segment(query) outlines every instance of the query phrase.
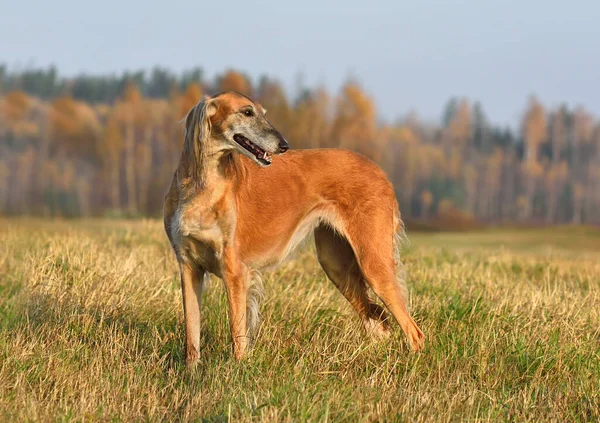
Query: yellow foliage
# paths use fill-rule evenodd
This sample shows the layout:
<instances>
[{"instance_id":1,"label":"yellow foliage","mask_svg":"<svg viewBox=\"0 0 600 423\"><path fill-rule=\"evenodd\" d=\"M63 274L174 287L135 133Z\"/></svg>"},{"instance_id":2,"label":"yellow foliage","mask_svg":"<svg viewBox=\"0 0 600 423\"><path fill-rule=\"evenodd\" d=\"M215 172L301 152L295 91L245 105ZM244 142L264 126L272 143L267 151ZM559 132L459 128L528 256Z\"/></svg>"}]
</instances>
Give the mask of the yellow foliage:
<instances>
[{"instance_id":1,"label":"yellow foliage","mask_svg":"<svg viewBox=\"0 0 600 423\"><path fill-rule=\"evenodd\" d=\"M22 120L14 122L9 127L15 136L25 139L30 139L40 137L41 133L39 125L35 122L26 120Z\"/></svg>"},{"instance_id":2,"label":"yellow foliage","mask_svg":"<svg viewBox=\"0 0 600 423\"><path fill-rule=\"evenodd\" d=\"M63 147L67 151L92 153L96 147L95 144L101 131L101 126L96 113L90 106L84 103L76 101L71 97L63 96L55 100L51 105L49 118L51 135L57 147Z\"/></svg>"},{"instance_id":3,"label":"yellow foliage","mask_svg":"<svg viewBox=\"0 0 600 423\"><path fill-rule=\"evenodd\" d=\"M574 113L573 118L574 140L575 144L583 143L591 142L594 129L594 120L592 116L588 113L581 107L577 107Z\"/></svg>"},{"instance_id":4,"label":"yellow foliage","mask_svg":"<svg viewBox=\"0 0 600 423\"><path fill-rule=\"evenodd\" d=\"M460 148L464 147L471 133L472 120L471 113L471 108L467 99L462 99L457 110L452 119L449 125L449 130L454 146Z\"/></svg>"},{"instance_id":5,"label":"yellow foliage","mask_svg":"<svg viewBox=\"0 0 600 423\"><path fill-rule=\"evenodd\" d=\"M374 143L376 132L375 109L372 101L361 89L355 82L347 82L342 89L342 93L338 100L336 112L333 125L332 136L337 142L340 147L352 149L368 155L373 153L372 143Z\"/></svg>"},{"instance_id":6,"label":"yellow foliage","mask_svg":"<svg viewBox=\"0 0 600 423\"><path fill-rule=\"evenodd\" d=\"M543 173L543 167L540 163L533 161L529 161L522 164L523 172L524 170L525 175L531 178L535 178L540 177Z\"/></svg>"},{"instance_id":7,"label":"yellow foliage","mask_svg":"<svg viewBox=\"0 0 600 423\"><path fill-rule=\"evenodd\" d=\"M142 96L138 88L135 84L130 82L125 88L123 95L123 100L127 103L133 104L137 104L141 103L142 99Z\"/></svg>"},{"instance_id":8,"label":"yellow foliage","mask_svg":"<svg viewBox=\"0 0 600 423\"><path fill-rule=\"evenodd\" d=\"M235 91L242 94L246 95L250 95L250 85L244 75L239 72L232 70L228 70L222 77L220 81L219 88L222 91Z\"/></svg>"},{"instance_id":9,"label":"yellow foliage","mask_svg":"<svg viewBox=\"0 0 600 423\"><path fill-rule=\"evenodd\" d=\"M528 161L535 161L537 158L537 152L539 145L543 142L546 137L546 116L544 108L535 97L531 97L529 107L526 113L523 122L522 133L526 144Z\"/></svg>"},{"instance_id":10,"label":"yellow foliage","mask_svg":"<svg viewBox=\"0 0 600 423\"><path fill-rule=\"evenodd\" d=\"M198 83L193 82L188 85L180 101L179 115L182 119L187 114L189 110L197 104L202 99L203 91L201 87Z\"/></svg>"},{"instance_id":11,"label":"yellow foliage","mask_svg":"<svg viewBox=\"0 0 600 423\"><path fill-rule=\"evenodd\" d=\"M414 145L418 144L419 140L417 135L413 131L412 129L406 126L400 126L395 132L395 138L401 143L409 144Z\"/></svg>"},{"instance_id":12,"label":"yellow foliage","mask_svg":"<svg viewBox=\"0 0 600 423\"><path fill-rule=\"evenodd\" d=\"M12 91L6 95L3 104L3 109L2 111L4 115L9 122L23 119L26 115L29 109L31 102L30 98L24 92L20 91Z\"/></svg>"},{"instance_id":13,"label":"yellow foliage","mask_svg":"<svg viewBox=\"0 0 600 423\"><path fill-rule=\"evenodd\" d=\"M104 130L103 141L100 146L100 152L101 156L106 158L110 161L116 161L116 160L122 149L124 144L123 135L123 129L117 120L115 116L111 116L107 122Z\"/></svg>"}]
</instances>

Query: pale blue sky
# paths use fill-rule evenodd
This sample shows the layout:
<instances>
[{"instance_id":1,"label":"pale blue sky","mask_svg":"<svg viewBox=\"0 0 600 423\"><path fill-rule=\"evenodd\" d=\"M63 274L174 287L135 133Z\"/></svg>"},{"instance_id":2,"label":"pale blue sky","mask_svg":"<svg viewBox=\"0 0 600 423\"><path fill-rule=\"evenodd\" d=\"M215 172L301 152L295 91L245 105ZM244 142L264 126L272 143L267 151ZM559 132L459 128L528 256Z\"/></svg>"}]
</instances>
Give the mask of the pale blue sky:
<instances>
[{"instance_id":1,"label":"pale blue sky","mask_svg":"<svg viewBox=\"0 0 600 423\"><path fill-rule=\"evenodd\" d=\"M514 124L524 108L529 94L534 93L549 107L565 101L572 106L580 104L600 116L600 1L507 0L433 1L323 1L305 0L297 2L279 0L210 2L182 0L169 2L52 0L3 0L0 15L0 61L15 67L56 65L62 74L72 75L81 72L97 73L148 68L158 64L177 72L193 66L201 66L209 77L229 67L245 70L254 78L265 72L293 88L299 71L308 85L324 84L333 92L349 74L359 79L369 94L375 98L380 116L390 119L414 109L424 118L438 119L449 96L465 96L482 102L492 122Z\"/></svg>"}]
</instances>

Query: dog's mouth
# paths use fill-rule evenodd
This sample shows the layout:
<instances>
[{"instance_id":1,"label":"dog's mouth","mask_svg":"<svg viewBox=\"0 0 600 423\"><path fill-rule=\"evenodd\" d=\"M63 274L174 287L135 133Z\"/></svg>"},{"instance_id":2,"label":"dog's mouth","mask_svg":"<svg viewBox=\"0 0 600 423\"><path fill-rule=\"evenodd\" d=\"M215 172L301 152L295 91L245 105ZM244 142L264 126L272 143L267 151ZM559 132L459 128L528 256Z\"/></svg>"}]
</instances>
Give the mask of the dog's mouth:
<instances>
[{"instance_id":1,"label":"dog's mouth","mask_svg":"<svg viewBox=\"0 0 600 423\"><path fill-rule=\"evenodd\" d=\"M272 162L272 154L265 151L249 140L241 134L235 134L233 137L235 141L247 151L253 155L260 163L266 166L270 165Z\"/></svg>"}]
</instances>

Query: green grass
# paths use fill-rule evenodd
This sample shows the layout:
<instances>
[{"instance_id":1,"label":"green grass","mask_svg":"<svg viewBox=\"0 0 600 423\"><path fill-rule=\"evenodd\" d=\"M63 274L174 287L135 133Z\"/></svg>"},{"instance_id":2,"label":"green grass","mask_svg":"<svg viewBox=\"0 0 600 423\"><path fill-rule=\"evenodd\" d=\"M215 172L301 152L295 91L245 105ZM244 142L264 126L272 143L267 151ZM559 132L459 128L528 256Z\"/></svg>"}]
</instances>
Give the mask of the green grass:
<instances>
[{"instance_id":1,"label":"green grass","mask_svg":"<svg viewBox=\"0 0 600 423\"><path fill-rule=\"evenodd\" d=\"M225 296L221 282L214 277L204 297L201 359L195 371L185 369L181 297L176 263L158 221L46 221L21 219L0 221L0 421L47 421L331 421L599 421L600 415L600 230L565 227L533 230L492 230L475 233L410 234L411 245L404 255L414 317L428 338L425 351L417 354L410 353L396 324L391 339L374 344L365 337L354 313L317 266L311 247L273 273L265 274L265 300L261 306L263 321L255 347L247 359L236 363L230 351Z\"/></svg>"}]
</instances>

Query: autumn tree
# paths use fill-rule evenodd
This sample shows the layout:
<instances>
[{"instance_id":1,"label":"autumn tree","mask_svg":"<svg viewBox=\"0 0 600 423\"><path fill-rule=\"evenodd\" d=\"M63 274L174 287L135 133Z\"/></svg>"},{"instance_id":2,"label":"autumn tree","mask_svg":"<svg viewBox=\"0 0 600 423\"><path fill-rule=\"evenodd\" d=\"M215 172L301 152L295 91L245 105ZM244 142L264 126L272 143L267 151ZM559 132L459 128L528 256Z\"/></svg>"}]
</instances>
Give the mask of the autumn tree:
<instances>
[{"instance_id":1,"label":"autumn tree","mask_svg":"<svg viewBox=\"0 0 600 423\"><path fill-rule=\"evenodd\" d=\"M138 211L137 196L136 165L136 129L142 125L145 119L143 101L140 91L135 84L129 83L126 88L120 105L125 127L124 148L125 154L125 178L127 189L127 209L130 214L136 214Z\"/></svg>"},{"instance_id":2,"label":"autumn tree","mask_svg":"<svg viewBox=\"0 0 600 423\"><path fill-rule=\"evenodd\" d=\"M448 126L449 136L451 141L451 145L454 150L460 151L464 150L468 142L471 137L472 125L471 107L467 99L462 99L458 104L455 113L451 118Z\"/></svg>"},{"instance_id":3,"label":"autumn tree","mask_svg":"<svg viewBox=\"0 0 600 423\"><path fill-rule=\"evenodd\" d=\"M431 155L427 153L429 149L420 147L420 140L414 130L405 123L395 127L390 131L389 140L384 148L388 151L387 158L383 163L387 165L385 168L390 178L397 188L398 197L402 210L405 215L409 215L412 213L414 197L421 177L431 168Z\"/></svg>"},{"instance_id":4,"label":"autumn tree","mask_svg":"<svg viewBox=\"0 0 600 423\"><path fill-rule=\"evenodd\" d=\"M567 112L564 106L559 108L557 112L552 117L551 131L552 163L556 165L560 162L563 151L567 144Z\"/></svg>"},{"instance_id":5,"label":"autumn tree","mask_svg":"<svg viewBox=\"0 0 600 423\"><path fill-rule=\"evenodd\" d=\"M364 93L359 85L356 82L350 81L343 86L341 94L338 99L332 129L332 138L337 146L348 149L360 152L369 156L377 155L378 153L372 151L373 143L376 131L375 110L374 106L370 98Z\"/></svg>"},{"instance_id":6,"label":"autumn tree","mask_svg":"<svg viewBox=\"0 0 600 423\"><path fill-rule=\"evenodd\" d=\"M526 200L521 199L521 203L527 200L528 204L524 207L523 216L531 219L533 211L533 199L538 181L544 171L538 160L538 153L540 144L546 139L547 130L545 110L535 97L530 97L529 106L525 114L522 125L522 134L525 145L525 156L522 170L525 181L525 196Z\"/></svg>"},{"instance_id":7,"label":"autumn tree","mask_svg":"<svg viewBox=\"0 0 600 423\"><path fill-rule=\"evenodd\" d=\"M559 205L558 201L561 194L565 187L569 169L566 161L562 161L559 163L551 163L548 168L545 174L545 187L548 194L548 202L546 206L546 222L551 224L555 222L559 212Z\"/></svg>"},{"instance_id":8,"label":"autumn tree","mask_svg":"<svg viewBox=\"0 0 600 423\"><path fill-rule=\"evenodd\" d=\"M6 95L3 104L2 112L3 116L7 122L16 122L22 120L26 115L29 109L31 102L30 98L24 92L20 91L12 91Z\"/></svg>"},{"instance_id":9,"label":"autumn tree","mask_svg":"<svg viewBox=\"0 0 600 423\"><path fill-rule=\"evenodd\" d=\"M252 94L252 90L250 82L248 78L241 73L237 71L233 70L227 70L222 76L218 78L218 91L235 91L242 94L249 96Z\"/></svg>"},{"instance_id":10,"label":"autumn tree","mask_svg":"<svg viewBox=\"0 0 600 423\"><path fill-rule=\"evenodd\" d=\"M190 83L186 88L184 93L181 97L176 100L180 103L178 115L179 119L183 119L190 110L202 99L203 93L202 87L197 83Z\"/></svg>"},{"instance_id":11,"label":"autumn tree","mask_svg":"<svg viewBox=\"0 0 600 423\"><path fill-rule=\"evenodd\" d=\"M290 104L283 88L277 81L264 77L261 78L257 92L257 100L267 112L267 119L284 134L288 134L294 125L293 118L294 118Z\"/></svg>"},{"instance_id":12,"label":"autumn tree","mask_svg":"<svg viewBox=\"0 0 600 423\"><path fill-rule=\"evenodd\" d=\"M313 91L306 90L298 100L293 111L294 119L294 123L290 130L291 135L289 140L292 144L292 148L296 145L301 148L315 148L331 146L331 140L330 133L331 129L330 114L330 105L331 101L328 94L325 89L320 88Z\"/></svg>"},{"instance_id":13,"label":"autumn tree","mask_svg":"<svg viewBox=\"0 0 600 423\"><path fill-rule=\"evenodd\" d=\"M124 146L123 131L123 126L116 114L109 115L109 117L104 129L101 146L101 150L100 154L102 159L103 164L108 174L108 188L111 207L115 210L121 209L120 190L121 183L120 176L122 151Z\"/></svg>"},{"instance_id":14,"label":"autumn tree","mask_svg":"<svg viewBox=\"0 0 600 423\"><path fill-rule=\"evenodd\" d=\"M582 107L578 107L573 114L573 138L572 173L571 177L573 187L572 191L573 195L572 199L573 205L573 223L578 224L583 221L583 211L585 207L586 200L590 201L587 197L595 194L589 191L589 184L586 176L589 175L590 171L592 153L591 144L593 132L593 121L591 117Z\"/></svg>"},{"instance_id":15,"label":"autumn tree","mask_svg":"<svg viewBox=\"0 0 600 423\"><path fill-rule=\"evenodd\" d=\"M50 108L49 125L52 147L56 151L68 156L82 156L95 159L97 155L98 142L101 131L101 126L93 109L88 105L84 103L76 101L71 96L62 96L53 101Z\"/></svg>"},{"instance_id":16,"label":"autumn tree","mask_svg":"<svg viewBox=\"0 0 600 423\"><path fill-rule=\"evenodd\" d=\"M481 104L480 102L475 102L472 109L472 139L473 137L472 145L478 150L483 153L490 154L493 148L493 136L491 132L490 124Z\"/></svg>"}]
</instances>

